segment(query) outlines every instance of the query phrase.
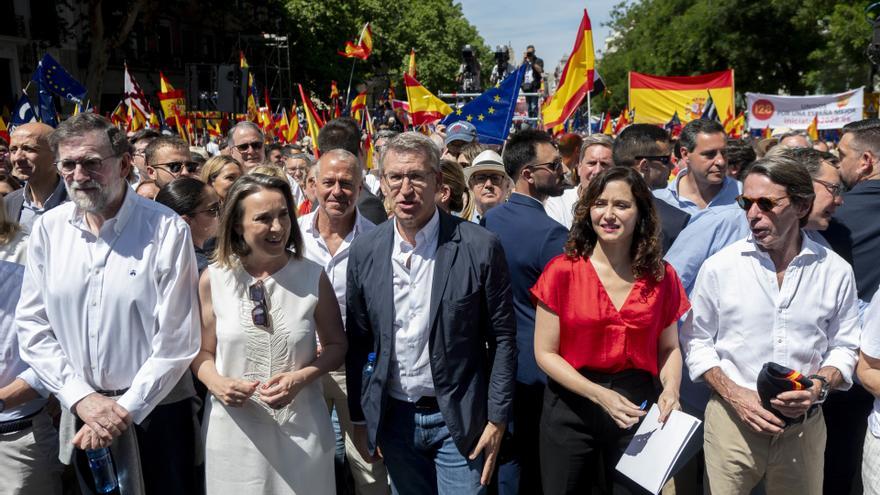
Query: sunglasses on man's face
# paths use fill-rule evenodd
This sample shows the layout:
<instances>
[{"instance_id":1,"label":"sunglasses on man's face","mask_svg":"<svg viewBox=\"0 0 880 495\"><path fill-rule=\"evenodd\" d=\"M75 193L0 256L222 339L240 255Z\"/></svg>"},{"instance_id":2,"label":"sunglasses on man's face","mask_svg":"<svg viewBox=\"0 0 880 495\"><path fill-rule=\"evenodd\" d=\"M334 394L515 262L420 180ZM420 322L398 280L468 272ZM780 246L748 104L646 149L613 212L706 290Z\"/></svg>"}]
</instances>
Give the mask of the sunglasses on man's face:
<instances>
[{"instance_id":1,"label":"sunglasses on man's face","mask_svg":"<svg viewBox=\"0 0 880 495\"><path fill-rule=\"evenodd\" d=\"M199 163L192 161L176 161L174 162L170 162L159 164L153 165L153 168L165 168L173 174L179 174L185 166L188 173L193 174L197 173L199 168Z\"/></svg>"},{"instance_id":2,"label":"sunglasses on man's face","mask_svg":"<svg viewBox=\"0 0 880 495\"><path fill-rule=\"evenodd\" d=\"M244 143L233 146L240 152L246 152L250 148L257 152L263 148L263 143L259 141L253 141L255 142Z\"/></svg>"},{"instance_id":3,"label":"sunglasses on man's face","mask_svg":"<svg viewBox=\"0 0 880 495\"><path fill-rule=\"evenodd\" d=\"M742 195L738 195L736 199L737 204L745 211L749 211L754 203L757 205L760 211L765 212L769 212L775 207L779 205L782 200L788 198L788 196L778 197L780 198L761 197L753 198Z\"/></svg>"},{"instance_id":4,"label":"sunglasses on man's face","mask_svg":"<svg viewBox=\"0 0 880 495\"><path fill-rule=\"evenodd\" d=\"M268 317L268 313L265 295L265 289L262 281L258 281L249 287L249 296L251 301L255 303L255 305L251 313L253 325L266 328L269 326Z\"/></svg>"}]
</instances>

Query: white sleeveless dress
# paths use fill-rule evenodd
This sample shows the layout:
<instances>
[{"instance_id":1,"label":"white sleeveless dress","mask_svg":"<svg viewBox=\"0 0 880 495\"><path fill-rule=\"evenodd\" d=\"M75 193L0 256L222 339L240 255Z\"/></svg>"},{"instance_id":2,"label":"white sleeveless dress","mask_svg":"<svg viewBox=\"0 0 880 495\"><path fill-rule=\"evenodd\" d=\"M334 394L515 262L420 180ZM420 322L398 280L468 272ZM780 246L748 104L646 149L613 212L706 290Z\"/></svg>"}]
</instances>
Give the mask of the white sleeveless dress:
<instances>
[{"instance_id":1,"label":"white sleeveless dress","mask_svg":"<svg viewBox=\"0 0 880 495\"><path fill-rule=\"evenodd\" d=\"M314 381L298 393L290 405L275 411L260 401L256 392L241 408L228 407L211 395L207 406L204 422L206 486L208 494L250 495L255 494L336 494L333 470L334 436L319 381ZM314 311L318 301L319 279L323 268L305 259L290 261L284 268L263 280L271 326L268 331L253 325L251 314L254 304L249 298L248 289L256 280L240 267L231 270L208 266L216 324L216 368L224 376L264 382L277 373L300 369L316 358L316 329Z\"/></svg>"}]
</instances>

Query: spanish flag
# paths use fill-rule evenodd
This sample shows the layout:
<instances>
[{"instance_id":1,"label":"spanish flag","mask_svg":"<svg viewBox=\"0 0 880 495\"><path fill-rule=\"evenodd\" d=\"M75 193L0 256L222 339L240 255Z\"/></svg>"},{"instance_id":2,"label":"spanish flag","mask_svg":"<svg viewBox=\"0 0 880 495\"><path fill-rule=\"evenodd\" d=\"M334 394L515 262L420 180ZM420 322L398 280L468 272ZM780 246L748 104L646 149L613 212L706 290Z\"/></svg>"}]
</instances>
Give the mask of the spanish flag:
<instances>
[{"instance_id":1,"label":"spanish flag","mask_svg":"<svg viewBox=\"0 0 880 495\"><path fill-rule=\"evenodd\" d=\"M160 91L158 95L160 103L166 122L170 125L178 112L185 112L186 108L184 94L183 90L175 89L160 70Z\"/></svg>"},{"instance_id":2,"label":"spanish flag","mask_svg":"<svg viewBox=\"0 0 880 495\"><path fill-rule=\"evenodd\" d=\"M733 138L738 139L742 137L744 131L745 123L745 114L741 111L734 120L729 135Z\"/></svg>"},{"instance_id":3,"label":"spanish flag","mask_svg":"<svg viewBox=\"0 0 880 495\"><path fill-rule=\"evenodd\" d=\"M607 112L604 119L601 130L601 133L610 136L612 136L614 132L614 129L610 112Z\"/></svg>"},{"instance_id":4,"label":"spanish flag","mask_svg":"<svg viewBox=\"0 0 880 495\"><path fill-rule=\"evenodd\" d=\"M818 122L818 114L816 114L811 122L807 128L807 133L809 137L812 141L819 141Z\"/></svg>"},{"instance_id":5,"label":"spanish flag","mask_svg":"<svg viewBox=\"0 0 880 495\"><path fill-rule=\"evenodd\" d=\"M624 108L617 120L616 124L614 128L614 135L618 135L622 130L632 123L630 120L630 111L626 108Z\"/></svg>"},{"instance_id":6,"label":"spanish flag","mask_svg":"<svg viewBox=\"0 0 880 495\"><path fill-rule=\"evenodd\" d=\"M1 115L0 117L0 137L2 137L8 143L10 140L10 138L7 125L6 124Z\"/></svg>"},{"instance_id":7,"label":"spanish flag","mask_svg":"<svg viewBox=\"0 0 880 495\"><path fill-rule=\"evenodd\" d=\"M280 118L278 122L276 133L280 141L288 144L287 136L289 129L289 123L286 112L286 108L282 108L282 113Z\"/></svg>"},{"instance_id":8,"label":"spanish flag","mask_svg":"<svg viewBox=\"0 0 880 495\"><path fill-rule=\"evenodd\" d=\"M405 73L404 78L412 125L417 126L433 122L441 119L453 111L451 107L431 93L425 88L415 79Z\"/></svg>"},{"instance_id":9,"label":"spanish flag","mask_svg":"<svg viewBox=\"0 0 880 495\"><path fill-rule=\"evenodd\" d=\"M317 113L311 101L300 84L297 84L304 107L304 111L307 123L307 131L317 155L319 152L318 143L317 138L320 130L324 125Z\"/></svg>"},{"instance_id":10,"label":"spanish flag","mask_svg":"<svg viewBox=\"0 0 880 495\"><path fill-rule=\"evenodd\" d=\"M415 55L415 51L413 47L410 53L407 71L407 73L409 76L414 78L417 77L416 62Z\"/></svg>"},{"instance_id":11,"label":"spanish flag","mask_svg":"<svg viewBox=\"0 0 880 495\"><path fill-rule=\"evenodd\" d=\"M347 58L358 58L365 61L371 54L373 46L372 33L370 25L368 21L362 30L360 37L357 44L353 43L350 41L346 41L344 52L340 50L338 53Z\"/></svg>"},{"instance_id":12,"label":"spanish flag","mask_svg":"<svg viewBox=\"0 0 880 495\"><path fill-rule=\"evenodd\" d=\"M286 138L287 142L292 143L296 141L300 130L300 125L299 120L296 109L296 105L294 101L291 111L289 122L289 128L287 132Z\"/></svg>"},{"instance_id":13,"label":"spanish flag","mask_svg":"<svg viewBox=\"0 0 880 495\"><path fill-rule=\"evenodd\" d=\"M351 109L350 114L356 121L361 122L361 116L362 112L366 107L366 90L365 92L360 93L352 100L351 105Z\"/></svg>"},{"instance_id":14,"label":"spanish flag","mask_svg":"<svg viewBox=\"0 0 880 495\"><path fill-rule=\"evenodd\" d=\"M587 94L592 90L594 81L595 56L592 36L591 23L585 8L572 52L564 68L555 93L543 103L541 110L545 129L550 129L562 125L574 112L579 106Z\"/></svg>"},{"instance_id":15,"label":"spanish flag","mask_svg":"<svg viewBox=\"0 0 880 495\"><path fill-rule=\"evenodd\" d=\"M772 136L772 131L769 126L768 124L762 131L761 136L764 139L773 137Z\"/></svg>"},{"instance_id":16,"label":"spanish flag","mask_svg":"<svg viewBox=\"0 0 880 495\"><path fill-rule=\"evenodd\" d=\"M709 98L709 90L719 115L732 115L734 107L734 74L733 70L712 73L694 76L655 76L633 72L629 72L629 108L638 108L639 112L633 123L665 124L677 111L683 124L701 117Z\"/></svg>"}]
</instances>

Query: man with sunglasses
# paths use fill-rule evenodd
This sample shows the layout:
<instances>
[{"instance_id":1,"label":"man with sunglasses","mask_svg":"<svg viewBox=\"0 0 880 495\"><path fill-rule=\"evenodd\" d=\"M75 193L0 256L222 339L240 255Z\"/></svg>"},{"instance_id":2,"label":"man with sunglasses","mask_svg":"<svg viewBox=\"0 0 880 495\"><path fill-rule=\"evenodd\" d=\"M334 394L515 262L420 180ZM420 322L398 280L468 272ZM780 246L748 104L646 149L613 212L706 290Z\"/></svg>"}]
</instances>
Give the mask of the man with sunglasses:
<instances>
[{"instance_id":1,"label":"man with sunglasses","mask_svg":"<svg viewBox=\"0 0 880 495\"><path fill-rule=\"evenodd\" d=\"M265 163L266 159L264 144L265 138L263 133L255 123L248 121L242 121L233 126L229 131L227 140L231 156L241 163L246 174L250 170Z\"/></svg>"},{"instance_id":2,"label":"man with sunglasses","mask_svg":"<svg viewBox=\"0 0 880 495\"><path fill-rule=\"evenodd\" d=\"M473 165L464 169L464 173L475 204L470 220L475 223L480 223L485 214L492 208L504 203L509 195L511 187L511 181L506 172L501 156L493 150L487 150L482 152L474 158Z\"/></svg>"},{"instance_id":3,"label":"man with sunglasses","mask_svg":"<svg viewBox=\"0 0 880 495\"><path fill-rule=\"evenodd\" d=\"M131 166L131 148L123 133L103 116L86 112L62 122L48 140L72 201L50 211L35 224L29 242L29 251L16 318L21 355L62 405L59 458L67 463L74 461L83 494L97 493L85 451L113 446L114 463L125 493L195 493L194 388L188 368L200 348L196 262L189 229L185 222L170 209L138 196L125 182Z\"/></svg>"},{"instance_id":4,"label":"man with sunglasses","mask_svg":"<svg viewBox=\"0 0 880 495\"><path fill-rule=\"evenodd\" d=\"M149 176L160 189L178 177L187 176L196 176L199 168L198 163L192 160L188 144L177 136L162 136L153 140L145 149L146 170Z\"/></svg>"},{"instance_id":5,"label":"man with sunglasses","mask_svg":"<svg viewBox=\"0 0 880 495\"><path fill-rule=\"evenodd\" d=\"M499 468L500 493L541 494L539 462L537 451L539 426L546 375L538 369L534 354L535 307L529 289L534 286L547 263L562 252L568 236L568 230L545 213L543 201L549 197L557 197L562 194L564 183L562 161L550 135L543 131L528 129L510 136L504 148L503 161L507 174L515 180L514 189L507 202L490 210L483 219L484 226L498 236L505 253L511 276L511 284L516 321L518 358L512 422L510 426L511 441L505 445L505 452L512 460Z\"/></svg>"},{"instance_id":6,"label":"man with sunglasses","mask_svg":"<svg viewBox=\"0 0 880 495\"><path fill-rule=\"evenodd\" d=\"M822 494L826 426L820 406L831 390L850 388L857 357L860 330L853 269L841 257L803 233L801 229L807 224L815 195L815 182L800 163L780 155L769 155L750 166L737 202L745 212L751 234L714 254L702 266L691 294L692 311L681 329L681 343L691 380L707 382L713 393L705 410L704 445L708 490L714 493L748 493L763 480L767 493ZM764 407L757 391L758 372L766 362L774 362L810 378L812 387L782 392L769 399L769 409Z\"/></svg>"},{"instance_id":7,"label":"man with sunglasses","mask_svg":"<svg viewBox=\"0 0 880 495\"><path fill-rule=\"evenodd\" d=\"M681 132L679 141L682 169L668 186L654 191L655 196L669 204L690 214L692 222L708 209L714 207L734 204L741 187L739 182L727 175L726 143L727 139L723 126L717 121L705 119L695 119L685 125Z\"/></svg>"}]
</instances>

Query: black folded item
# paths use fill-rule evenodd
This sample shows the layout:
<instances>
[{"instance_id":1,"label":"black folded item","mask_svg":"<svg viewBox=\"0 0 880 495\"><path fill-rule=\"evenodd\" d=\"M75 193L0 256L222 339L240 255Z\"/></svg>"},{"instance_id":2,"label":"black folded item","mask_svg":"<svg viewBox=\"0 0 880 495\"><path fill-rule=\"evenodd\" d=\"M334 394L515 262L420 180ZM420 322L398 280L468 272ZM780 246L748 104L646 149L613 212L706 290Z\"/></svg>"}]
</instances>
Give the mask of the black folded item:
<instances>
[{"instance_id":1,"label":"black folded item","mask_svg":"<svg viewBox=\"0 0 880 495\"><path fill-rule=\"evenodd\" d=\"M813 384L812 380L803 375L799 372L773 362L768 362L763 365L757 379L757 390L763 407L774 414L788 425L796 420L785 416L770 404L770 400L783 392L797 390L805 390L811 388Z\"/></svg>"}]
</instances>

